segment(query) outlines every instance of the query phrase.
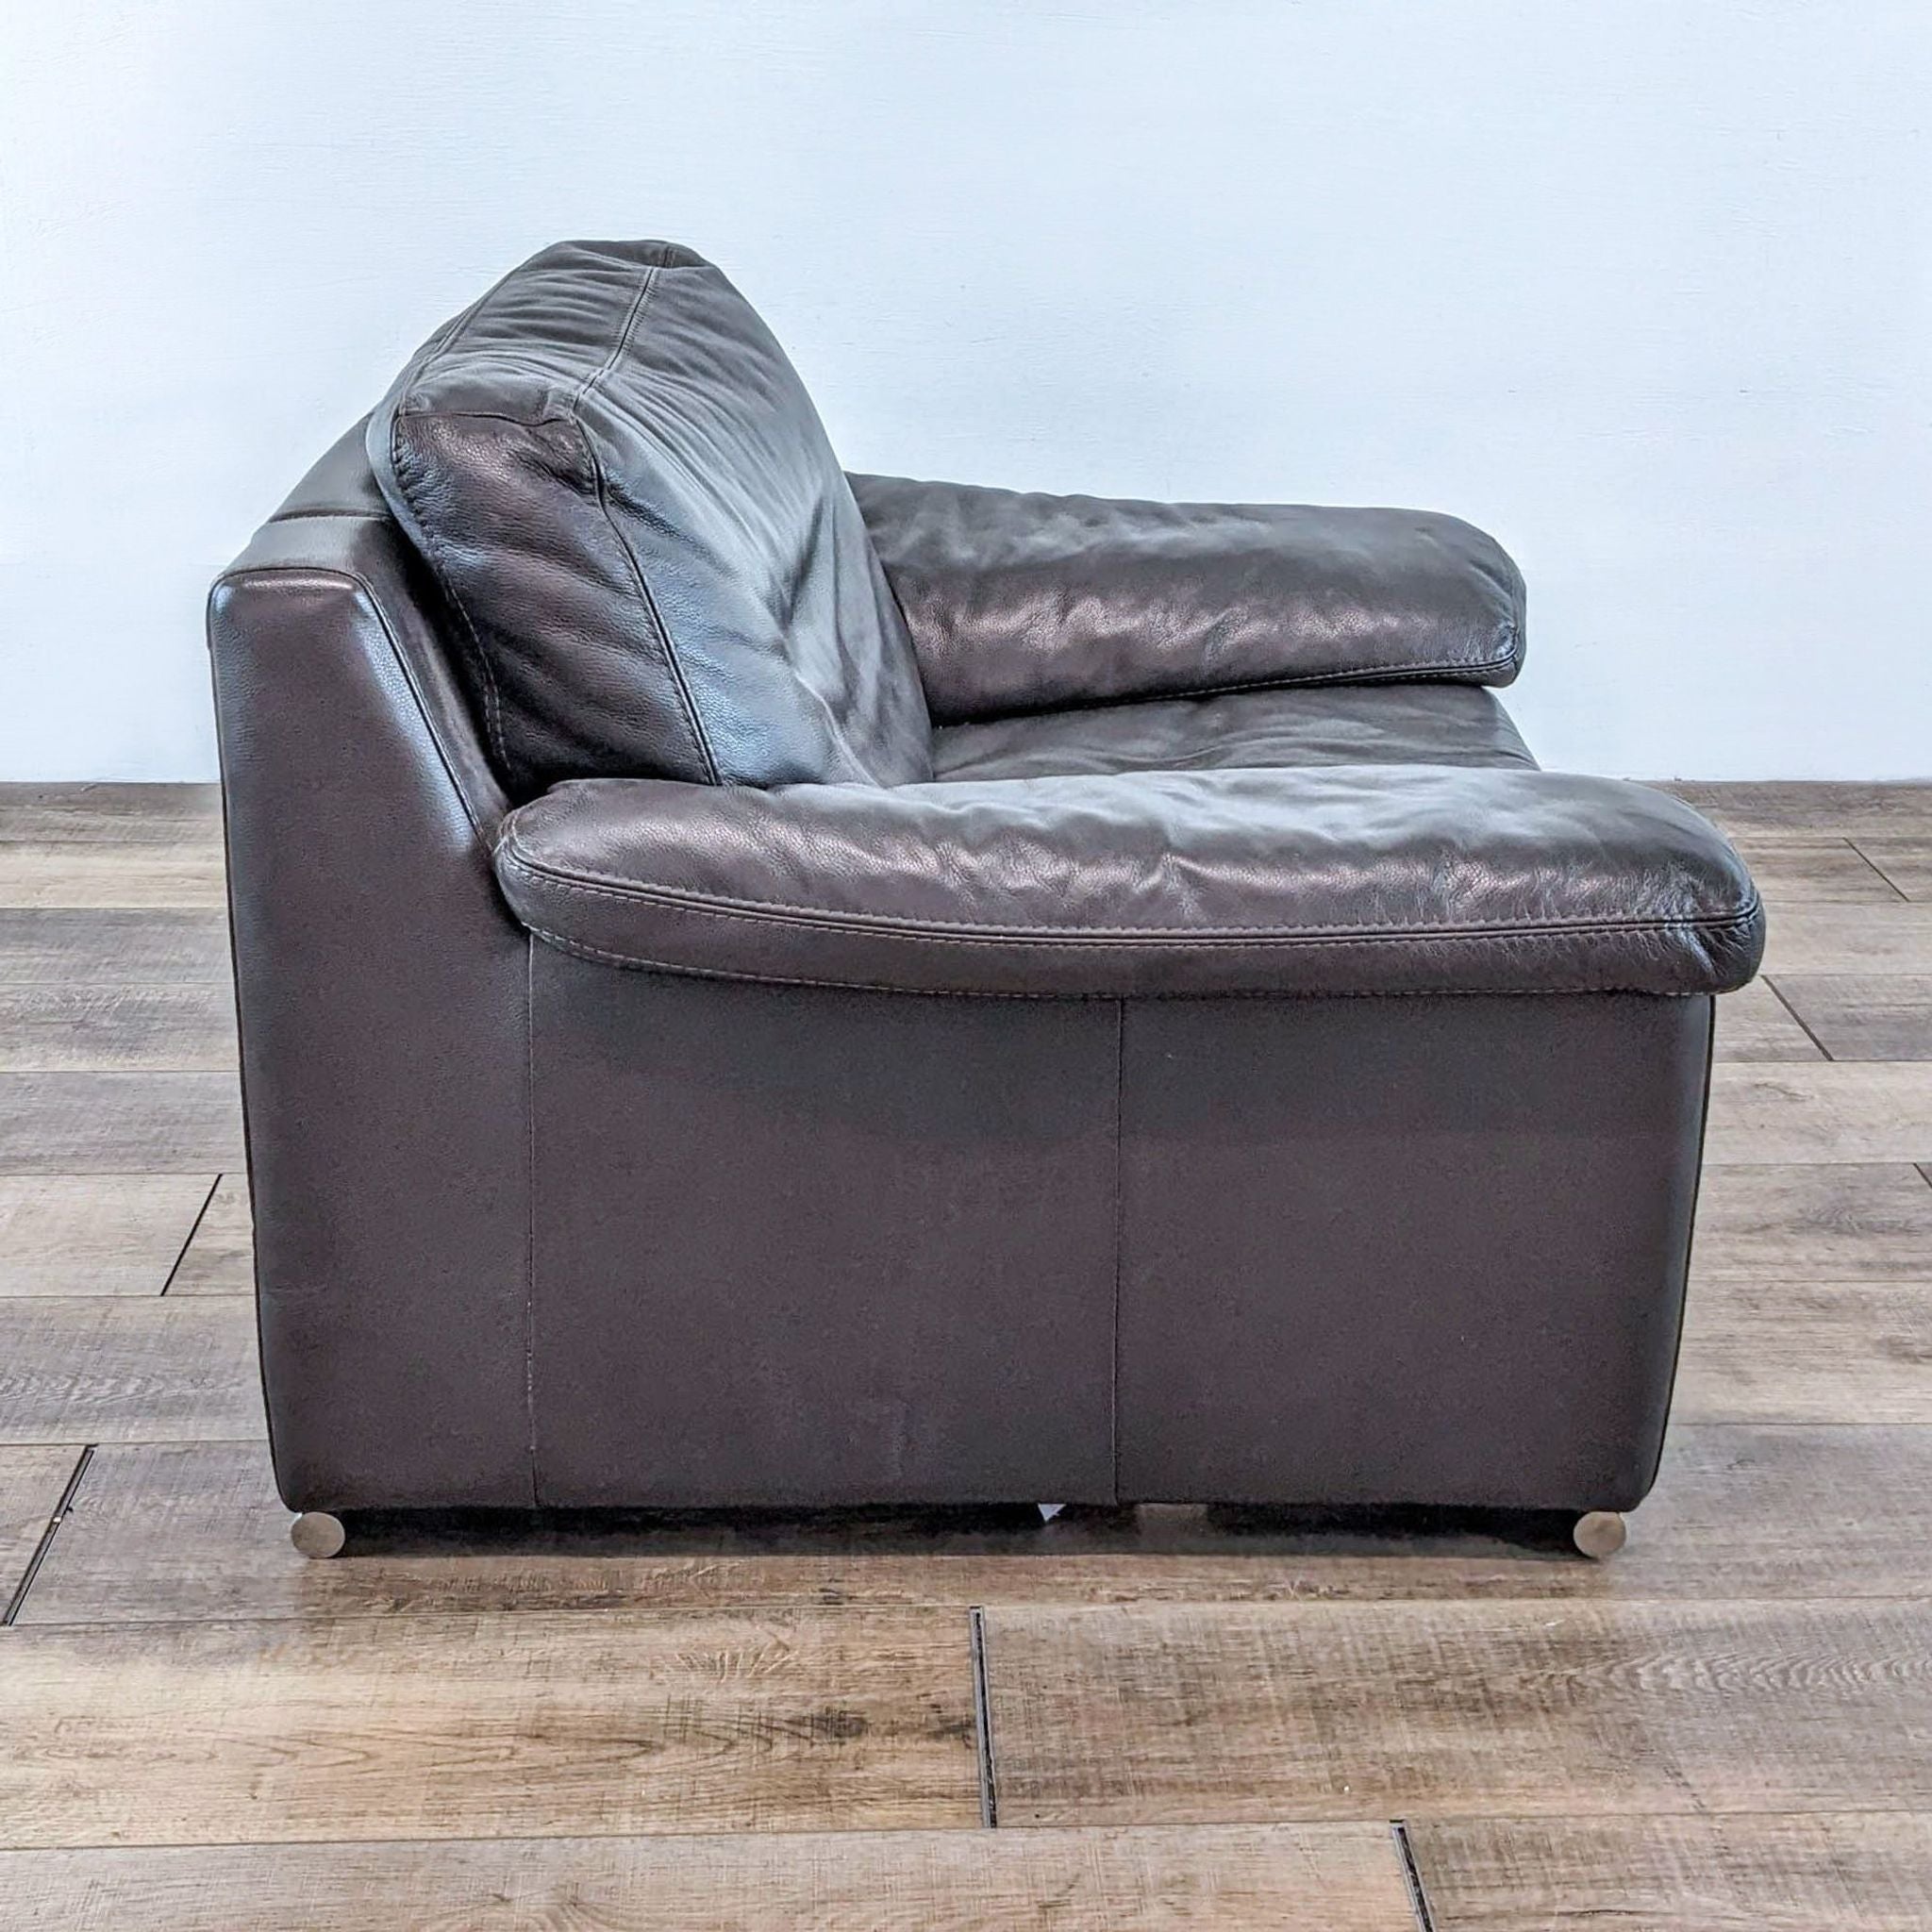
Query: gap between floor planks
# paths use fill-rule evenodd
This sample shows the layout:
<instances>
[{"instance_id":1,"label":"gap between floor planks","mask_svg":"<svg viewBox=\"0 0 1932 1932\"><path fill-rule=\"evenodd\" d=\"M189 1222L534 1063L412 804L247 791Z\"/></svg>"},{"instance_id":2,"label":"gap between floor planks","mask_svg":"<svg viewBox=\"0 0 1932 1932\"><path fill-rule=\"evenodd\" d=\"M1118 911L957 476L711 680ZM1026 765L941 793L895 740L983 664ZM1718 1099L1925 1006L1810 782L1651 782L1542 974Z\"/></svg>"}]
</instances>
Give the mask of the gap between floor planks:
<instances>
[{"instance_id":1,"label":"gap between floor planks","mask_svg":"<svg viewBox=\"0 0 1932 1932\"><path fill-rule=\"evenodd\" d=\"M0 1176L0 1298L49 1295L154 1296L165 1291L196 1233L222 1177L214 1174L165 1175L91 1175Z\"/></svg>"}]
</instances>

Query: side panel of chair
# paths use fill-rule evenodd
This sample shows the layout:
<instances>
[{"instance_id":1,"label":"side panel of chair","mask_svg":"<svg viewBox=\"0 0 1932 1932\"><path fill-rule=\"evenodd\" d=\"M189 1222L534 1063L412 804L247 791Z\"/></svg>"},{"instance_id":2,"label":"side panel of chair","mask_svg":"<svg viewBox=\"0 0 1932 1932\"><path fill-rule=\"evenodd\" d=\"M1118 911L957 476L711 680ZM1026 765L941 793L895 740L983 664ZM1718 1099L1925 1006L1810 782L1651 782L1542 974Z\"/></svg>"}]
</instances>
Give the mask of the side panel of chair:
<instances>
[{"instance_id":1,"label":"side panel of chair","mask_svg":"<svg viewBox=\"0 0 1932 1932\"><path fill-rule=\"evenodd\" d=\"M347 439L218 584L208 610L222 753L264 1380L277 1482L291 1507L528 1504L532 1493L525 1377L527 1291L527 941L504 909L489 866L487 836L504 808L445 663L415 567Z\"/></svg>"},{"instance_id":2,"label":"side panel of chair","mask_svg":"<svg viewBox=\"0 0 1932 1932\"><path fill-rule=\"evenodd\" d=\"M1707 998L1581 996L1130 1003L1124 1030L1120 1485L1124 1498L1350 1504L1419 1502L1556 1508L1631 1507L1655 1479L1674 1372L1702 1134L1712 1012Z\"/></svg>"},{"instance_id":3,"label":"side panel of chair","mask_svg":"<svg viewBox=\"0 0 1932 1932\"><path fill-rule=\"evenodd\" d=\"M540 1492L544 1503L683 1505L1105 1500L1110 1497L1118 1008L1112 1003L958 999L741 984L616 970L538 945L533 952L537 1224L533 1374Z\"/></svg>"}]
</instances>

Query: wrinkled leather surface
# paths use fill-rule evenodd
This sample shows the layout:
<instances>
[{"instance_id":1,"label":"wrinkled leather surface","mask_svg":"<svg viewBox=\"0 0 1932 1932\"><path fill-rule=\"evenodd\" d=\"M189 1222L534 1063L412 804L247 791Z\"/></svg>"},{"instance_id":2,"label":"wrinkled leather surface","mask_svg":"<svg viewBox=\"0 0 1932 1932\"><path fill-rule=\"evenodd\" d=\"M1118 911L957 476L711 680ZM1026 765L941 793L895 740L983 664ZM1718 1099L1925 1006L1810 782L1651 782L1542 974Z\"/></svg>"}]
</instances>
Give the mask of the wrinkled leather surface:
<instances>
[{"instance_id":1,"label":"wrinkled leather surface","mask_svg":"<svg viewBox=\"0 0 1932 1932\"><path fill-rule=\"evenodd\" d=\"M1747 980L1762 948L1762 914L1749 878L1729 845L1699 816L1663 792L1622 781L1510 769L1338 766L1292 771L1230 771L752 791L608 780L573 782L511 814L497 851L498 878L518 916L549 941L615 963L770 980L969 993L1074 995L1622 991L1679 994L1719 991Z\"/></svg>"},{"instance_id":2,"label":"wrinkled leather surface","mask_svg":"<svg viewBox=\"0 0 1932 1932\"><path fill-rule=\"evenodd\" d=\"M459 618L463 665L495 762L517 796L572 775L636 774L703 783L893 782L926 774L928 728L918 672L902 621L813 407L777 342L723 274L691 252L664 242L567 242L544 251L508 276L415 356L369 423L367 452L390 506L434 569Z\"/></svg>"},{"instance_id":3,"label":"wrinkled leather surface","mask_svg":"<svg viewBox=\"0 0 1932 1932\"><path fill-rule=\"evenodd\" d=\"M452 676L429 583L369 477L358 427L325 457L213 589L208 622L219 724L261 1354L275 1476L291 1507L525 1504L532 1499L525 1363L528 1218L525 1008L529 941L505 907L491 874L490 842L508 806Z\"/></svg>"},{"instance_id":4,"label":"wrinkled leather surface","mask_svg":"<svg viewBox=\"0 0 1932 1932\"><path fill-rule=\"evenodd\" d=\"M1027 778L1084 774L1360 764L1536 767L1534 759L1498 700L1487 690L1465 685L1419 683L1248 691L1189 699L1151 700L945 726L934 732L934 775L945 779Z\"/></svg>"},{"instance_id":5,"label":"wrinkled leather surface","mask_svg":"<svg viewBox=\"0 0 1932 1932\"><path fill-rule=\"evenodd\" d=\"M1524 648L1524 584L1515 565L1491 538L1457 518L1427 511L1268 505L1168 504L1028 493L966 485L855 475L857 499L911 632L931 715L940 724L1128 697L1281 685L1425 677L1507 685L1520 670Z\"/></svg>"}]
</instances>

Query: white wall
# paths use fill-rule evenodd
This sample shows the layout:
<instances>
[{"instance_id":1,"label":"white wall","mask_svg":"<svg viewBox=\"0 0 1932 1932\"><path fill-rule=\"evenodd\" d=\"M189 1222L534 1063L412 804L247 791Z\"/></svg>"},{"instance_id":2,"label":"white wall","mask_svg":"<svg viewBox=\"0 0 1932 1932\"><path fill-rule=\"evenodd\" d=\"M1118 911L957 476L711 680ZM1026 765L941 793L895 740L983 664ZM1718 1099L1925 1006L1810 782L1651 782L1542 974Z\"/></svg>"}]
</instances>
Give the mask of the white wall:
<instances>
[{"instance_id":1,"label":"white wall","mask_svg":"<svg viewBox=\"0 0 1932 1932\"><path fill-rule=\"evenodd\" d=\"M512 260L562 235L669 236L723 262L791 347L851 466L1114 493L1415 504L1456 509L1501 536L1531 580L1531 662L1512 702L1546 762L1638 774L1881 776L1932 774L1932 628L1924 590L1932 528L1932 8L1922 0L0 0L0 776L205 777L214 769L200 626L205 583L323 444L375 397L413 342Z\"/></svg>"}]
</instances>

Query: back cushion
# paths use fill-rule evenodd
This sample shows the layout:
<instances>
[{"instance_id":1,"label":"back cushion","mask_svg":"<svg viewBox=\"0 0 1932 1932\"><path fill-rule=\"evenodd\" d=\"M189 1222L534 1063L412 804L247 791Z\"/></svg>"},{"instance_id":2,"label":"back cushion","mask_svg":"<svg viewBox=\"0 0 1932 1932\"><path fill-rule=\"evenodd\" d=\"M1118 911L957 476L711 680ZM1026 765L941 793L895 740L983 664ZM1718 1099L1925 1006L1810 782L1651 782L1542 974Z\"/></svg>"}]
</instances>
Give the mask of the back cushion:
<instances>
[{"instance_id":1,"label":"back cushion","mask_svg":"<svg viewBox=\"0 0 1932 1932\"><path fill-rule=\"evenodd\" d=\"M929 776L929 726L911 645L848 486L799 377L762 322L717 268L673 243L643 242L559 243L513 272L418 351L369 423L368 454L389 505L441 582L458 627L458 649L493 755L511 791L524 797L571 776L642 775L769 787L791 782L894 783Z\"/></svg>"}]
</instances>

